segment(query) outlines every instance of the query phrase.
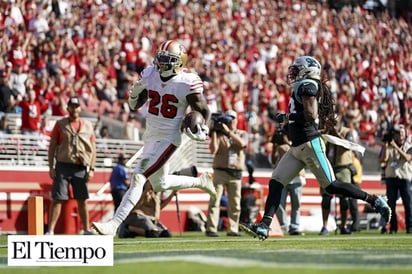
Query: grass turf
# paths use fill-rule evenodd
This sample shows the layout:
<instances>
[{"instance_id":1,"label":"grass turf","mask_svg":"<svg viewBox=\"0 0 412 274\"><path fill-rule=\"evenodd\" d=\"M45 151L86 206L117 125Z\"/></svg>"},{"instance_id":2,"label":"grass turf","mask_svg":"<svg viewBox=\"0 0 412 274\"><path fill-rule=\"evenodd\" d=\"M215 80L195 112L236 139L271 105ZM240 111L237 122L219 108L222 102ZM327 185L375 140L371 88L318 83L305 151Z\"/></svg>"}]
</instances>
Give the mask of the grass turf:
<instances>
[{"instance_id":1,"label":"grass turf","mask_svg":"<svg viewBox=\"0 0 412 274\"><path fill-rule=\"evenodd\" d=\"M192 232L185 232L182 237L175 235L171 238L155 239L138 238L130 239L114 239L114 267L7 267L7 236L0 236L0 273L25 273L86 273L141 273L216 274L220 273L231 274L248 274L277 273L298 274L349 273L353 274L378 273L412 273L412 234L399 233L395 235L382 235L377 231L364 231L353 235L330 235L326 237L319 236L315 233L310 233L303 236L287 236L280 238L270 238L263 242L247 236L239 237L227 237L222 232L220 237L214 238L205 237L202 233Z\"/></svg>"}]
</instances>

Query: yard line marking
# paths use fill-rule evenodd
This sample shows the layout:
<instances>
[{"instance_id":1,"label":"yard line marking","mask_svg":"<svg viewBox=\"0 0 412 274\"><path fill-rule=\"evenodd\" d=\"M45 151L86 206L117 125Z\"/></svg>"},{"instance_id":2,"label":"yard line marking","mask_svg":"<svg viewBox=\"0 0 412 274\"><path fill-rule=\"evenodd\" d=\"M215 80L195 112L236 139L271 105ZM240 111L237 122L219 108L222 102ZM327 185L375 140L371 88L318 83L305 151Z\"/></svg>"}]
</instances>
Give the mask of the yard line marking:
<instances>
[{"instance_id":1,"label":"yard line marking","mask_svg":"<svg viewBox=\"0 0 412 274\"><path fill-rule=\"evenodd\" d=\"M247 266L252 267L254 266L265 267L303 268L320 269L328 268L330 269L334 268L355 269L366 265L369 269L396 269L400 268L405 269L412 269L412 265L385 265L385 266L377 264L372 265L370 264L359 264L337 263L323 263L319 261L315 263L299 262L288 263L276 262L269 262L260 260L226 257L218 257L201 255L159 256L139 258L137 257L133 258L117 259L116 258L115 263L143 263L148 262L171 261L181 261L206 264L227 267L243 267Z\"/></svg>"}]
</instances>

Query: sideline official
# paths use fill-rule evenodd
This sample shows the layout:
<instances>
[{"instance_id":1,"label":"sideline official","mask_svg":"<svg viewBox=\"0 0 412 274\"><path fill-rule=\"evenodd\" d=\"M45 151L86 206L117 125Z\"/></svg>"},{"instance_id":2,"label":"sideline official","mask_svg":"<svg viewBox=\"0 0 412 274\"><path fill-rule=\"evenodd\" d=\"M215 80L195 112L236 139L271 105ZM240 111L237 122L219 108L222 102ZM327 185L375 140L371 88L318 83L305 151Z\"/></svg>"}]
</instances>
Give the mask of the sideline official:
<instances>
[{"instance_id":1,"label":"sideline official","mask_svg":"<svg viewBox=\"0 0 412 274\"><path fill-rule=\"evenodd\" d=\"M57 121L52 131L51 136L48 154L49 170L49 174L53 181L52 189L51 193L52 197L52 202L50 207L48 227L48 234L54 234L54 229L61 212L62 202L69 200L69 184L72 186L73 196L77 203L81 221L85 234L88 234L89 220L89 216L86 202L89 197L87 183L94 175L94 170L96 158L96 150L94 129L92 124L88 121L80 118L81 107L78 97L71 97L68 102L67 110L70 115Z\"/></svg>"}]
</instances>

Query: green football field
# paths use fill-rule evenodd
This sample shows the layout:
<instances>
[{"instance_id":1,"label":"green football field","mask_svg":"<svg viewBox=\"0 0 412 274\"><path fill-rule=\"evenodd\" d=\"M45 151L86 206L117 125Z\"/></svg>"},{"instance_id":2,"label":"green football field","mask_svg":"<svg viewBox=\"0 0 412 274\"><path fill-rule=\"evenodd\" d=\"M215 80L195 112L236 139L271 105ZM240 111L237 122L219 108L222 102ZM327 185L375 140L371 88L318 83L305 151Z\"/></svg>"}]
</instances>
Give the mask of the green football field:
<instances>
[{"instance_id":1,"label":"green football field","mask_svg":"<svg viewBox=\"0 0 412 274\"><path fill-rule=\"evenodd\" d=\"M130 239L114 239L115 258L113 267L7 267L7 236L0 236L0 273L20 273L24 274L35 273L114 273L118 274L141 273L210 274L224 273L229 274L246 274L281 273L286 274L345 273L349 274L382 273L412 273L412 234L399 233L395 235L382 235L377 231L363 232L353 235L330 235L326 237L319 236L315 233L310 233L303 236L287 236L280 238L270 238L263 242L247 236L239 237L227 237L222 232L220 237L214 238L205 237L201 232L186 232L181 236L175 235L171 238L155 239L138 238Z\"/></svg>"}]
</instances>

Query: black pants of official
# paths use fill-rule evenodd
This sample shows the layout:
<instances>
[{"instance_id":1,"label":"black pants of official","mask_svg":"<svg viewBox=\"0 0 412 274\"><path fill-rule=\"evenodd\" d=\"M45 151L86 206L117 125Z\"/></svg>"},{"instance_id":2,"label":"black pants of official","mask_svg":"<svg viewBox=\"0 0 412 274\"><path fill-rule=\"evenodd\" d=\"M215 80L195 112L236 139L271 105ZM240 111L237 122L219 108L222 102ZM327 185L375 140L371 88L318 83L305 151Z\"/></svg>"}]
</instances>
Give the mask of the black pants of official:
<instances>
[{"instance_id":1,"label":"black pants of official","mask_svg":"<svg viewBox=\"0 0 412 274\"><path fill-rule=\"evenodd\" d=\"M398 232L398 224L396 212L396 203L399 196L401 197L404 208L405 216L405 224L407 232L412 233L412 199L411 181L410 180L395 178L386 178L386 192L388 200L388 204L392 211L392 216L390 222L390 231L394 232Z\"/></svg>"}]
</instances>

